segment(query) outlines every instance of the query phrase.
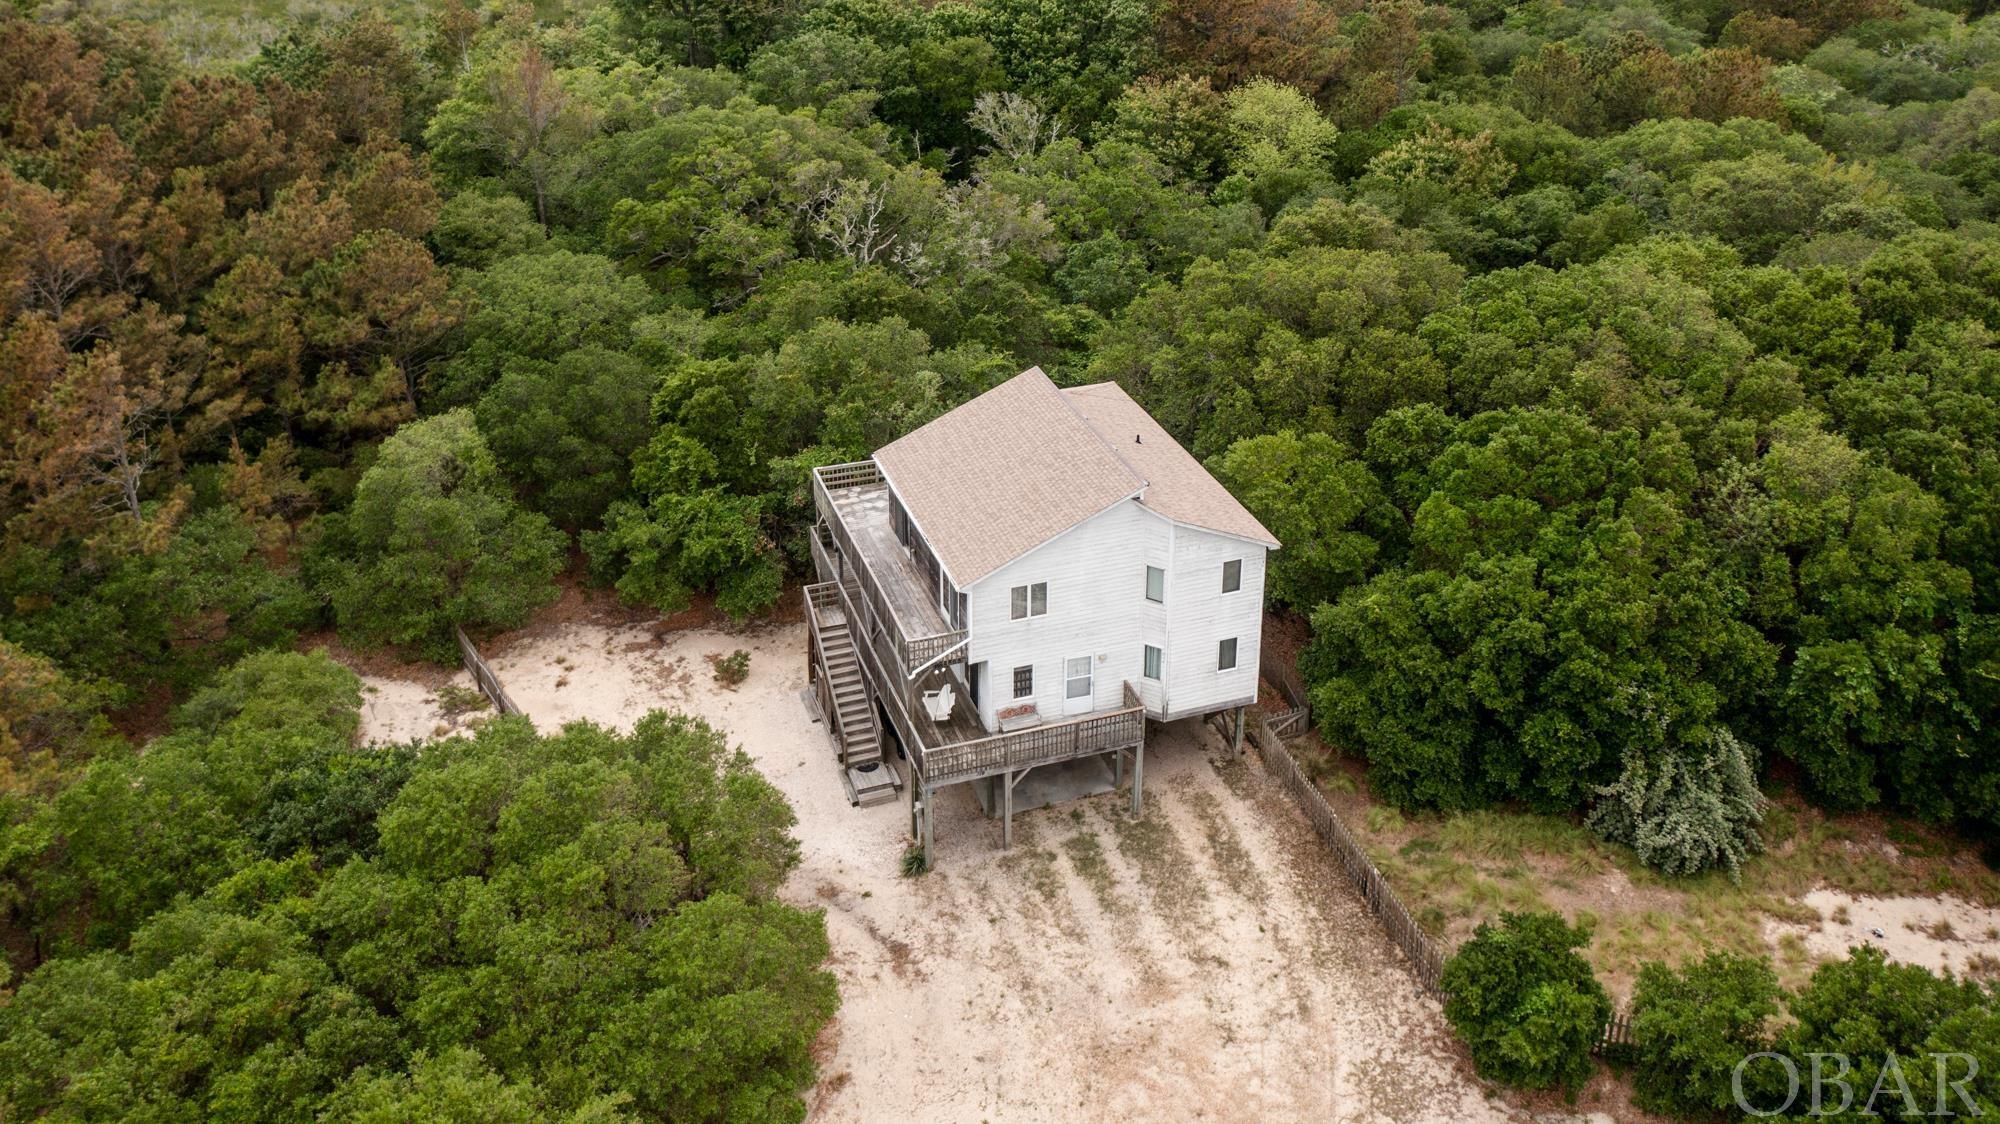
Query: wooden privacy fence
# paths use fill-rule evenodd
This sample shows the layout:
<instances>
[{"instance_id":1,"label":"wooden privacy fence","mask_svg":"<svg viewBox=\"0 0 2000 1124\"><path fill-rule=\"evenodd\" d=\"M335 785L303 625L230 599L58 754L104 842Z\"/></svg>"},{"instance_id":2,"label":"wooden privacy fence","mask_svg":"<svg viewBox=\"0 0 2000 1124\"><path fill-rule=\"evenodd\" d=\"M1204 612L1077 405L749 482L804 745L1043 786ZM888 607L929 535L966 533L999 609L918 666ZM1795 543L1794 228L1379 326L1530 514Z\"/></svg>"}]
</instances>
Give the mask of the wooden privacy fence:
<instances>
[{"instance_id":1,"label":"wooden privacy fence","mask_svg":"<svg viewBox=\"0 0 2000 1124\"><path fill-rule=\"evenodd\" d=\"M1421 990L1441 1003L1448 997L1440 985L1445 954L1415 922L1409 911L1312 781L1307 777L1264 715L1258 712L1250 732L1268 769L1292 795L1319 835L1339 859L1349 880L1391 941L1402 952ZM1595 1052L1631 1043L1631 1017L1623 1011L1614 1011L1600 1035Z\"/></svg>"},{"instance_id":2,"label":"wooden privacy fence","mask_svg":"<svg viewBox=\"0 0 2000 1124\"><path fill-rule=\"evenodd\" d=\"M1294 798L1321 837L1339 858L1349 881L1361 895L1367 907L1402 953L1423 990L1441 1001L1444 997L1439 985L1444 956L1419 926L1366 854L1260 713L1255 717L1254 736L1267 767Z\"/></svg>"},{"instance_id":3,"label":"wooden privacy fence","mask_svg":"<svg viewBox=\"0 0 2000 1124\"><path fill-rule=\"evenodd\" d=\"M1309 719L1309 709L1305 707L1295 707L1269 715L1268 722L1273 733L1280 738L1296 737L1305 732Z\"/></svg>"},{"instance_id":4,"label":"wooden privacy fence","mask_svg":"<svg viewBox=\"0 0 2000 1124\"><path fill-rule=\"evenodd\" d=\"M493 704L501 715L518 715L522 713L509 697L497 676L483 658L461 628L453 626L464 666L473 677L478 688Z\"/></svg>"}]
</instances>

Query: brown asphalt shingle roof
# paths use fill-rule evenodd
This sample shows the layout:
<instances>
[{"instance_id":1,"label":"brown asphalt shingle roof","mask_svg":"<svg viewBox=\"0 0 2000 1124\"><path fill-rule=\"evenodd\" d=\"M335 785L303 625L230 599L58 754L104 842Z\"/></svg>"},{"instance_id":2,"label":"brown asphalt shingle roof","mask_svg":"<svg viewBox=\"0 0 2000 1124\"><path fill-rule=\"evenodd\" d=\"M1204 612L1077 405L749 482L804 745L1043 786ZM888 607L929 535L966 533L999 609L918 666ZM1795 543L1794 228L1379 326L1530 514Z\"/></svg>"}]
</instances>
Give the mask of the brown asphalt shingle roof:
<instances>
[{"instance_id":1,"label":"brown asphalt shingle roof","mask_svg":"<svg viewBox=\"0 0 2000 1124\"><path fill-rule=\"evenodd\" d=\"M1061 391L1036 366L875 452L874 458L956 585L966 588L1008 562L1126 498L1143 493L1143 502L1171 519L1277 547L1277 541L1115 383Z\"/></svg>"},{"instance_id":2,"label":"brown asphalt shingle roof","mask_svg":"<svg viewBox=\"0 0 2000 1124\"><path fill-rule=\"evenodd\" d=\"M876 451L875 460L954 582L962 589L1043 542L1141 490L1144 482L1102 441L1041 370L1036 366Z\"/></svg>"},{"instance_id":3,"label":"brown asphalt shingle roof","mask_svg":"<svg viewBox=\"0 0 2000 1124\"><path fill-rule=\"evenodd\" d=\"M1242 504L1115 382L1104 382L1062 391L1104 441L1114 447L1147 484L1142 503L1177 522L1250 540L1275 549L1281 544Z\"/></svg>"}]
</instances>

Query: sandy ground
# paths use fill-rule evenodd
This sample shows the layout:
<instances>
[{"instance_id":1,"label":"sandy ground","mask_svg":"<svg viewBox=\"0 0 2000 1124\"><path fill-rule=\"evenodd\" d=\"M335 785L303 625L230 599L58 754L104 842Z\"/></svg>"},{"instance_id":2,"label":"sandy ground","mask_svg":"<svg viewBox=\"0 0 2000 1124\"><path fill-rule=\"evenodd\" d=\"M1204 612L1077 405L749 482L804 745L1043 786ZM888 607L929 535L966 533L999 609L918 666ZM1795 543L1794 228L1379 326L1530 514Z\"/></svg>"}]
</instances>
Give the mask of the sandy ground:
<instances>
[{"instance_id":1,"label":"sandy ground","mask_svg":"<svg viewBox=\"0 0 2000 1124\"><path fill-rule=\"evenodd\" d=\"M364 744L387 745L445 735L480 716L476 713L453 716L447 715L434 690L423 683L380 675L364 674L360 737ZM470 690L472 685L471 675L462 671L450 680L453 685Z\"/></svg>"},{"instance_id":2,"label":"sandy ground","mask_svg":"<svg viewBox=\"0 0 2000 1124\"><path fill-rule=\"evenodd\" d=\"M1815 960L1839 959L1853 946L1872 945L1883 949L1890 960L1921 965L1932 970L1990 978L2000 971L2000 910L1983 907L1949 895L1938 897L1858 897L1822 887L1805 895L1803 902L1820 913L1823 919L1817 927L1771 922L1765 932L1774 943L1789 935L1799 937Z\"/></svg>"},{"instance_id":3,"label":"sandy ground","mask_svg":"<svg viewBox=\"0 0 2000 1124\"><path fill-rule=\"evenodd\" d=\"M795 805L804 861L785 889L790 900L825 910L843 1006L821 1042L822 1081L809 1097L814 1121L946 1121L1167 1120L1466 1121L1526 1118L1520 1110L1489 1099L1467 1069L1435 1004L1423 999L1300 816L1253 760L1232 758L1192 722L1158 729L1147 750L1145 813L1132 817L1122 792L1019 815L1012 851L961 785L938 808L936 871L915 880L898 875L907 815L900 799L860 810L847 804L825 732L805 710L802 625L775 626L749 635L574 622L496 646L485 654L522 710L546 729L580 717L623 727L652 708L686 709L726 729ZM428 692L375 681L363 736L390 741L444 722ZM735 691L715 684L706 656L749 649L751 676Z\"/></svg>"}]
</instances>

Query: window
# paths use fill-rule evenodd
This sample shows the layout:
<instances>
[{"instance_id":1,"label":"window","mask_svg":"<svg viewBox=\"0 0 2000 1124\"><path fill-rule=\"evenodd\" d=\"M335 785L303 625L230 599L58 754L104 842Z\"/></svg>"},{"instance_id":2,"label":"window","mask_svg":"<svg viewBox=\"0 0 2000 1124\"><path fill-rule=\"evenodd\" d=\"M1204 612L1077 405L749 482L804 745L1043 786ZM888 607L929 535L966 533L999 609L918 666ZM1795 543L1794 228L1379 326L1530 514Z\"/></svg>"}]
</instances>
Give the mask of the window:
<instances>
[{"instance_id":1,"label":"window","mask_svg":"<svg viewBox=\"0 0 2000 1124\"><path fill-rule=\"evenodd\" d=\"M1237 638L1232 638L1220 640L1218 658L1218 670L1229 670L1235 668L1237 664Z\"/></svg>"},{"instance_id":2,"label":"window","mask_svg":"<svg viewBox=\"0 0 2000 1124\"><path fill-rule=\"evenodd\" d=\"M1026 617L1045 615L1047 611L1047 582L1021 586L1011 587L1011 618L1019 620Z\"/></svg>"},{"instance_id":3,"label":"window","mask_svg":"<svg viewBox=\"0 0 2000 1124\"><path fill-rule=\"evenodd\" d=\"M1152 680L1159 680L1161 676L1162 653L1160 648L1146 644L1143 651L1143 677Z\"/></svg>"},{"instance_id":4,"label":"window","mask_svg":"<svg viewBox=\"0 0 2000 1124\"><path fill-rule=\"evenodd\" d=\"M1242 564L1240 560L1229 560L1224 563L1222 589L1224 593L1237 592L1241 587L1241 568Z\"/></svg>"},{"instance_id":5,"label":"window","mask_svg":"<svg viewBox=\"0 0 2000 1124\"><path fill-rule=\"evenodd\" d=\"M1093 694L1093 677L1091 656L1067 659L1066 664L1065 695L1066 700L1072 700L1088 698Z\"/></svg>"},{"instance_id":6,"label":"window","mask_svg":"<svg viewBox=\"0 0 2000 1124\"><path fill-rule=\"evenodd\" d=\"M1027 697L1033 694L1033 669L1031 665L1015 667L1013 671L1013 697L1017 699Z\"/></svg>"},{"instance_id":7,"label":"window","mask_svg":"<svg viewBox=\"0 0 2000 1124\"><path fill-rule=\"evenodd\" d=\"M1158 603L1164 601L1164 570L1158 567L1146 566L1146 574L1145 595L1147 600Z\"/></svg>"}]
</instances>

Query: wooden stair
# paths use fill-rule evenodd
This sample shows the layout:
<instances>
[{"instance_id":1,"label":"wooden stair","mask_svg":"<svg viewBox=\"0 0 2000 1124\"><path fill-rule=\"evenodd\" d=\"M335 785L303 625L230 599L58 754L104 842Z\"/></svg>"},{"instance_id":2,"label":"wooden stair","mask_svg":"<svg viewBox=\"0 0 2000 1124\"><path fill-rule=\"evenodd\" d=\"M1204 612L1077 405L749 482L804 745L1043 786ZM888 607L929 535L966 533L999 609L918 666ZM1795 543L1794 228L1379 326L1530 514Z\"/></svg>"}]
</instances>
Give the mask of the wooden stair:
<instances>
[{"instance_id":1,"label":"wooden stair","mask_svg":"<svg viewBox=\"0 0 2000 1124\"><path fill-rule=\"evenodd\" d=\"M835 710L835 724L842 750L842 764L849 768L882 761L881 741L874 708L863 683L860 665L847 624L842 621L825 623L820 631L821 653Z\"/></svg>"}]
</instances>

